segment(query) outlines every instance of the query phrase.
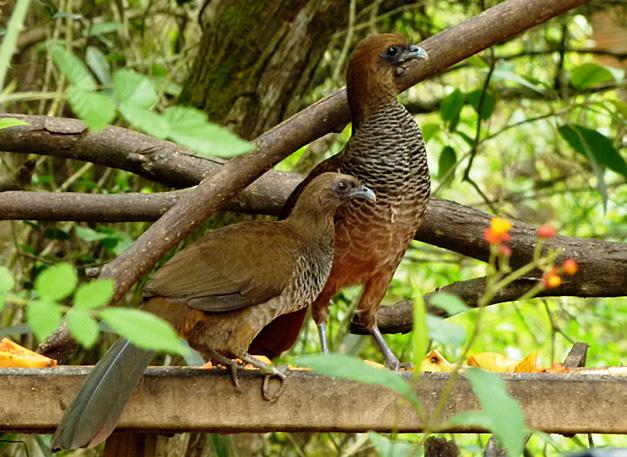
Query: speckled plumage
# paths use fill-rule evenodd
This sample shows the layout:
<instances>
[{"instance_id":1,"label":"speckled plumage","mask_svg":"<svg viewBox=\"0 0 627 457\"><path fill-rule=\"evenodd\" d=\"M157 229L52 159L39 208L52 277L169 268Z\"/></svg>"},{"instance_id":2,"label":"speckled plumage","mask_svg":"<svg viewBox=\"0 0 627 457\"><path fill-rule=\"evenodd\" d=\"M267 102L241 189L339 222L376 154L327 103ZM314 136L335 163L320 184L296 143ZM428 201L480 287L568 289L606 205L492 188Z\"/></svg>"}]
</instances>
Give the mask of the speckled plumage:
<instances>
[{"instance_id":1,"label":"speckled plumage","mask_svg":"<svg viewBox=\"0 0 627 457\"><path fill-rule=\"evenodd\" d=\"M361 41L353 53L347 72L347 88L353 126L353 134L342 152L318 165L288 199L284 213L287 213L306 184L318 174L329 171L338 171L356 176L377 193L376 203L351 202L339 209L335 217L335 253L332 270L324 289L312 305L313 318L320 327L325 324L330 300L343 286L363 284L363 290L357 309L360 319L373 335L385 356L388 366L398 367L398 361L380 336L376 323L376 313L393 275L420 223L429 198L430 181L425 146L420 129L409 112L396 99L398 89L395 78L403 73L412 58L394 60L385 53L393 46L415 54L418 48L408 44L402 36L393 34L371 36ZM267 327L252 344L251 350L274 357L290 347L295 340L304 317L304 312L283 315Z\"/></svg>"}]
</instances>

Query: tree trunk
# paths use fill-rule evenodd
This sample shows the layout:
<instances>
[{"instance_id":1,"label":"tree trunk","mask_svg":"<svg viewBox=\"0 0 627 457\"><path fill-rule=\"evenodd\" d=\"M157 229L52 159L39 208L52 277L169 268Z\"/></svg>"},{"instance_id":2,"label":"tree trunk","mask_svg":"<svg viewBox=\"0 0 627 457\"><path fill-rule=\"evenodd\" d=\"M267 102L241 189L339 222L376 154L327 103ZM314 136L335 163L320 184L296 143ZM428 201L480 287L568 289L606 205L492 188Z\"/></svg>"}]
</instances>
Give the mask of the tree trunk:
<instances>
[{"instance_id":1,"label":"tree trunk","mask_svg":"<svg viewBox=\"0 0 627 457\"><path fill-rule=\"evenodd\" d=\"M230 128L244 138L251 140L308 104L303 98L309 90L317 67L335 31L347 21L348 0L277 0L253 3L248 0L208 0L201 12L200 21L204 31L194 65L185 85L182 100L197 106L207 112L210 120Z\"/></svg>"}]
</instances>

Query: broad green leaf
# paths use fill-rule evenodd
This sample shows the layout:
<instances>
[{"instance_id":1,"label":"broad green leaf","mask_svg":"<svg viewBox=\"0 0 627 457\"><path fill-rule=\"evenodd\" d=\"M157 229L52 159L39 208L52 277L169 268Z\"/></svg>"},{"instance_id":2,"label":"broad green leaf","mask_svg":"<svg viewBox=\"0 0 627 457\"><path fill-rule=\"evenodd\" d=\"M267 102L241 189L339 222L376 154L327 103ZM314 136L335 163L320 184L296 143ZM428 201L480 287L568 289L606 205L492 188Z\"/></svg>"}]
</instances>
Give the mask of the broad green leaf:
<instances>
[{"instance_id":1,"label":"broad green leaf","mask_svg":"<svg viewBox=\"0 0 627 457\"><path fill-rule=\"evenodd\" d=\"M544 93L542 87L532 82L528 79L512 71L505 68L501 68L497 67L494 71L492 77L494 81L508 81L522 86L530 89L538 93L542 94Z\"/></svg>"},{"instance_id":2,"label":"broad green leaf","mask_svg":"<svg viewBox=\"0 0 627 457\"><path fill-rule=\"evenodd\" d=\"M419 367L427 352L429 345L429 333L427 325L427 314L424 299L420 294L417 294L413 302L413 322L411 339L413 352L413 361L414 367ZM415 370L415 375L419 374L419 370ZM412 287L417 290L413 283L412 280Z\"/></svg>"},{"instance_id":3,"label":"broad green leaf","mask_svg":"<svg viewBox=\"0 0 627 457\"><path fill-rule=\"evenodd\" d=\"M34 300L28 302L26 316L27 314L27 322L35 335L39 341L43 341L52 334L61 323L61 310L59 305L51 301L39 300Z\"/></svg>"},{"instance_id":4,"label":"broad green leaf","mask_svg":"<svg viewBox=\"0 0 627 457\"><path fill-rule=\"evenodd\" d=\"M160 139L165 139L170 133L170 129L167 120L161 115L140 106L125 102L119 105L120 114L134 127Z\"/></svg>"},{"instance_id":5,"label":"broad green leaf","mask_svg":"<svg viewBox=\"0 0 627 457\"><path fill-rule=\"evenodd\" d=\"M440 125L437 123L425 123L427 124L422 124L421 128L424 141L427 142L431 140L440 130Z\"/></svg>"},{"instance_id":6,"label":"broad green leaf","mask_svg":"<svg viewBox=\"0 0 627 457\"><path fill-rule=\"evenodd\" d=\"M522 453L524 446L525 430L523 413L520 404L507 393L505 383L498 375L475 368L468 368L466 376L486 415L490 424L489 428L494 434L500 445L507 450L508 457L519 457Z\"/></svg>"},{"instance_id":7,"label":"broad green leaf","mask_svg":"<svg viewBox=\"0 0 627 457\"><path fill-rule=\"evenodd\" d=\"M150 313L137 309L116 307L103 309L98 312L99 317L114 331L128 340L140 348L164 351L183 355L187 349L181 342L172 326L165 321Z\"/></svg>"},{"instance_id":8,"label":"broad green leaf","mask_svg":"<svg viewBox=\"0 0 627 457\"><path fill-rule=\"evenodd\" d=\"M584 89L592 87L596 85L612 81L614 81L614 75L605 67L595 63L584 63L574 68L570 75L571 84L578 89Z\"/></svg>"},{"instance_id":9,"label":"broad green leaf","mask_svg":"<svg viewBox=\"0 0 627 457\"><path fill-rule=\"evenodd\" d=\"M122 23L116 22L104 22L98 23L92 25L89 29L87 36L95 36L115 32L123 27Z\"/></svg>"},{"instance_id":10,"label":"broad green leaf","mask_svg":"<svg viewBox=\"0 0 627 457\"><path fill-rule=\"evenodd\" d=\"M112 236L108 233L102 233L93 229L88 227L76 226L75 229L76 235L81 239L88 242L99 241Z\"/></svg>"},{"instance_id":11,"label":"broad green leaf","mask_svg":"<svg viewBox=\"0 0 627 457\"><path fill-rule=\"evenodd\" d=\"M466 59L466 62L473 66L473 67L480 68L484 68L489 67L489 65L480 55L476 54Z\"/></svg>"},{"instance_id":12,"label":"broad green leaf","mask_svg":"<svg viewBox=\"0 0 627 457\"><path fill-rule=\"evenodd\" d=\"M114 293L115 288L113 280L108 279L104 279L102 280L94 280L88 283L80 285L75 294L74 301L74 305L76 308L89 309L105 306L111 299Z\"/></svg>"},{"instance_id":13,"label":"broad green leaf","mask_svg":"<svg viewBox=\"0 0 627 457\"><path fill-rule=\"evenodd\" d=\"M410 384L397 373L387 369L376 368L365 363L361 360L357 358L341 354L316 355L302 356L296 358L296 363L303 366L309 367L321 374L334 377L370 384L380 385L389 389L397 393L402 396L415 406L421 405Z\"/></svg>"},{"instance_id":14,"label":"broad green leaf","mask_svg":"<svg viewBox=\"0 0 627 457\"><path fill-rule=\"evenodd\" d=\"M429 304L444 310L450 316L461 313L465 312L471 309L457 296L446 292L439 292L430 297Z\"/></svg>"},{"instance_id":15,"label":"broad green leaf","mask_svg":"<svg viewBox=\"0 0 627 457\"><path fill-rule=\"evenodd\" d=\"M4 293L0 293L0 311L2 311L5 305L6 299Z\"/></svg>"},{"instance_id":16,"label":"broad green leaf","mask_svg":"<svg viewBox=\"0 0 627 457\"><path fill-rule=\"evenodd\" d=\"M560 134L575 151L590 159L592 157L597 163L606 167L626 177L627 177L627 165L622 157L615 148L610 139L604 135L594 130L575 124L566 124L558 128Z\"/></svg>"},{"instance_id":17,"label":"broad green leaf","mask_svg":"<svg viewBox=\"0 0 627 457\"><path fill-rule=\"evenodd\" d=\"M439 157L438 164L438 178L441 180L446 177L449 183L453 178L455 174L451 173L447 176L447 173L455 166L457 162L457 158L455 150L450 146L446 145L442 150Z\"/></svg>"},{"instance_id":18,"label":"broad green leaf","mask_svg":"<svg viewBox=\"0 0 627 457\"><path fill-rule=\"evenodd\" d=\"M111 70L110 65L106 57L102 51L96 47L92 46L88 46L86 53L86 63L102 84L109 84L111 81Z\"/></svg>"},{"instance_id":19,"label":"broad green leaf","mask_svg":"<svg viewBox=\"0 0 627 457\"><path fill-rule=\"evenodd\" d=\"M209 433L211 434L207 434L207 441L210 446L212 451L211 455L217 457L231 457L231 449L234 449L233 437L231 435L217 434Z\"/></svg>"},{"instance_id":20,"label":"broad green leaf","mask_svg":"<svg viewBox=\"0 0 627 457\"><path fill-rule=\"evenodd\" d=\"M40 296L49 300L61 300L69 296L75 290L77 283L77 275L73 266L67 263L60 263L51 266L39 274L35 281L35 289Z\"/></svg>"},{"instance_id":21,"label":"broad green leaf","mask_svg":"<svg viewBox=\"0 0 627 457\"><path fill-rule=\"evenodd\" d=\"M13 277L8 268L4 267L5 266L0 266L0 293L4 293L7 292L13 288L15 284Z\"/></svg>"},{"instance_id":22,"label":"broad green leaf","mask_svg":"<svg viewBox=\"0 0 627 457\"><path fill-rule=\"evenodd\" d=\"M427 325L430 337L446 346L459 347L463 344L466 338L466 333L464 328L459 325L451 323L437 316L427 315L426 318Z\"/></svg>"},{"instance_id":23,"label":"broad green leaf","mask_svg":"<svg viewBox=\"0 0 627 457\"><path fill-rule=\"evenodd\" d=\"M484 120L489 119L494 109L496 102L496 97L489 91L487 91L484 96L480 117ZM470 105L474 108L477 113L479 112L479 104L481 96L482 90L478 89L466 94L466 99Z\"/></svg>"},{"instance_id":24,"label":"broad green leaf","mask_svg":"<svg viewBox=\"0 0 627 457\"><path fill-rule=\"evenodd\" d=\"M468 412L457 413L454 417L450 419L450 424L454 425L458 425L477 426L482 427L488 430L492 429L492 422L491 418L487 415L485 411L466 411Z\"/></svg>"},{"instance_id":25,"label":"broad green leaf","mask_svg":"<svg viewBox=\"0 0 627 457\"><path fill-rule=\"evenodd\" d=\"M151 108L158 100L158 96L153 84L147 77L133 71L123 69L115 72L113 76L113 84L114 96L120 103L137 108L143 108L147 110Z\"/></svg>"},{"instance_id":26,"label":"broad green leaf","mask_svg":"<svg viewBox=\"0 0 627 457\"><path fill-rule=\"evenodd\" d=\"M90 316L88 311L81 309L72 309L66 313L66 323L71 333L81 346L89 349L94 345L98 338L99 332L98 324L94 318Z\"/></svg>"},{"instance_id":27,"label":"broad green leaf","mask_svg":"<svg viewBox=\"0 0 627 457\"><path fill-rule=\"evenodd\" d=\"M253 148L252 144L241 139L227 129L208 122L204 113L194 108L175 106L167 109L163 115L169 124L169 138L182 145L189 148L202 155L215 155L223 157L232 157L249 151Z\"/></svg>"},{"instance_id":28,"label":"broad green leaf","mask_svg":"<svg viewBox=\"0 0 627 457\"><path fill-rule=\"evenodd\" d=\"M51 52L53 60L56 65L75 87L79 88L85 91L93 91L97 89L96 81L82 61L71 52L60 45L55 45L51 47Z\"/></svg>"},{"instance_id":29,"label":"broad green leaf","mask_svg":"<svg viewBox=\"0 0 627 457\"><path fill-rule=\"evenodd\" d=\"M369 432L368 437L373 444L377 452L377 455L383 457L413 457L417 456L417 449L411 443L404 441L390 439L374 432Z\"/></svg>"},{"instance_id":30,"label":"broad green leaf","mask_svg":"<svg viewBox=\"0 0 627 457\"><path fill-rule=\"evenodd\" d=\"M0 118L0 130L7 128L18 126L21 126L30 125L29 123L20 119L12 118Z\"/></svg>"},{"instance_id":31,"label":"broad green leaf","mask_svg":"<svg viewBox=\"0 0 627 457\"><path fill-rule=\"evenodd\" d=\"M75 114L87 124L90 130L96 132L102 129L112 122L115 117L115 103L108 96L98 92L87 91L77 87L70 87L67 92L68 100Z\"/></svg>"},{"instance_id":32,"label":"broad green leaf","mask_svg":"<svg viewBox=\"0 0 627 457\"><path fill-rule=\"evenodd\" d=\"M459 117L465 101L465 98L463 94L459 89L456 89L442 100L440 107L440 114L443 120L449 124L449 131L454 131L456 128L459 121Z\"/></svg>"}]
</instances>

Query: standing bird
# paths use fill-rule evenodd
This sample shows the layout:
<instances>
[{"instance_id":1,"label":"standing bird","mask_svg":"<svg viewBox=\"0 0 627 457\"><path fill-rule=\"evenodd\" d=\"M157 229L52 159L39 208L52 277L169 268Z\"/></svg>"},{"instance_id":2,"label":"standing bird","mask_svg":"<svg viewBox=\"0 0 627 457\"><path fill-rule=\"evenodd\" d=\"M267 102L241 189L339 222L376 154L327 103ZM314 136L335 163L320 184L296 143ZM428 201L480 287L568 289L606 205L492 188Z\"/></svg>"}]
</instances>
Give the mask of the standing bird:
<instances>
[{"instance_id":1,"label":"standing bird","mask_svg":"<svg viewBox=\"0 0 627 457\"><path fill-rule=\"evenodd\" d=\"M387 367L398 369L401 363L387 345L377 325L377 311L395 272L422 219L430 194L430 181L425 146L421 132L411 115L396 99L399 89L398 79L407 69L411 61L428 58L426 52L397 34L383 34L368 37L359 42L350 59L347 72L347 92L352 122L352 135L342 152L320 163L294 191L284 206L284 214L294 210L294 203L309 182L322 173L332 171L354 175L377 193L377 202L353 201L339 209L335 217L336 242L332 271L321 293L312 305L312 313L319 330L322 352L327 353L326 321L330 299L343 287L356 284L364 285L357 307L358 317L371 334L384 356ZM305 309L281 316L261 332L250 347L251 353L262 354L273 357L288 349L295 341L305 316Z\"/></svg>"},{"instance_id":2,"label":"standing bird","mask_svg":"<svg viewBox=\"0 0 627 457\"><path fill-rule=\"evenodd\" d=\"M145 289L148 296L142 305L145 309L169 321L193 348L206 353L213 359L230 367L234 382L237 386L237 364L232 358L239 358L283 379L285 374L248 355L248 346L260 330L278 316L307 307L321 291L331 270L334 240L334 214L340 205L355 198L375 201L375 194L353 177L336 173L324 173L314 179L305 187L289 217L283 221L274 222L260 221L235 224L210 232L204 239L192 244L171 258L153 277ZM115 427L125 405L154 354L120 339L97 364L66 411L53 439L53 449L70 449L97 445L108 437Z\"/></svg>"}]
</instances>

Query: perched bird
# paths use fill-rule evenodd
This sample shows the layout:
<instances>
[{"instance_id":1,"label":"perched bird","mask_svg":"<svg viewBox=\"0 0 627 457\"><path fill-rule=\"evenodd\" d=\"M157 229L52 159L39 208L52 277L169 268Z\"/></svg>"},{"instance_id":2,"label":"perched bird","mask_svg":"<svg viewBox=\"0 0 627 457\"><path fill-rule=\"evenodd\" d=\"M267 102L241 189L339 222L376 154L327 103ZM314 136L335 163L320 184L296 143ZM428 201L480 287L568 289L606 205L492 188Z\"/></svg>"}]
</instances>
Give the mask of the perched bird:
<instances>
[{"instance_id":1,"label":"perched bird","mask_svg":"<svg viewBox=\"0 0 627 457\"><path fill-rule=\"evenodd\" d=\"M258 332L276 317L308 306L320 292L331 270L334 238L334 214L339 206L353 199L375 200L375 194L353 177L336 173L324 173L312 180L304 189L287 220L275 222L259 221L234 224L211 232L203 239L192 244L174 256L155 274L145 288L147 296L142 307L169 321L192 347L231 367L234 381L237 385L237 365L233 358L238 358L284 379L283 373L248 355L248 347ZM66 411L53 439L53 449L70 449L95 445L105 440L113 430L131 393L154 354L120 339L97 364Z\"/></svg>"},{"instance_id":2,"label":"perched bird","mask_svg":"<svg viewBox=\"0 0 627 457\"><path fill-rule=\"evenodd\" d=\"M376 317L380 303L403 256L420 223L430 195L430 181L425 146L420 130L411 115L396 99L399 90L398 79L414 60L427 58L426 52L397 34L383 34L368 37L359 42L350 59L347 72L347 92L352 122L352 137L341 152L319 164L295 190L286 203L283 213L289 213L298 197L312 179L324 172L336 171L356 176L377 193L377 202L353 201L339 209L335 217L336 240L333 267L324 289L312 305L312 315L318 327L323 352L327 352L326 323L329 301L342 287L359 284L364 287L357 306L358 317L372 335L383 354L388 367L399 369L400 362L387 345L378 328ZM305 309L279 317L263 330L254 341L250 349L251 353L274 357L290 347L297 337L305 315Z\"/></svg>"}]
</instances>

